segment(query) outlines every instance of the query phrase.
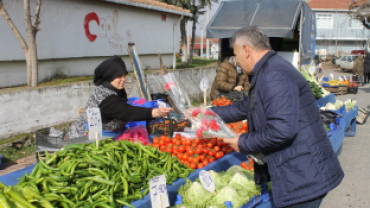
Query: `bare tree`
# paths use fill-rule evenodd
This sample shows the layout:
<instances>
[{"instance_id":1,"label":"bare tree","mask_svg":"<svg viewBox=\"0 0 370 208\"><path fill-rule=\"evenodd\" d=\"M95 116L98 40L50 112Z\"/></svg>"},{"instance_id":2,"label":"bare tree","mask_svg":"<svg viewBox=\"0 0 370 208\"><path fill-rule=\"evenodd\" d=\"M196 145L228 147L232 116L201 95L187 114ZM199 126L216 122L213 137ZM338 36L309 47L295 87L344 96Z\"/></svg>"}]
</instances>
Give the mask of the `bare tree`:
<instances>
[{"instance_id":1,"label":"bare tree","mask_svg":"<svg viewBox=\"0 0 370 208\"><path fill-rule=\"evenodd\" d=\"M2 0L0 0L0 13L5 19L8 24L18 39L25 54L27 69L27 85L30 87L37 87L38 83L38 60L36 40L36 35L39 30L40 18L39 19L42 1L43 0L37 0L36 5L35 12L32 20L30 8L30 0L24 0L24 8L25 22L27 34L28 45L25 40L17 28L8 14Z\"/></svg>"},{"instance_id":2,"label":"bare tree","mask_svg":"<svg viewBox=\"0 0 370 208\"><path fill-rule=\"evenodd\" d=\"M352 1L354 2L350 5L349 12L350 16L354 19L358 19L363 25L365 28L370 29L370 25L366 22L369 22L370 24L370 0L364 0L360 1ZM367 20L369 21L366 21Z\"/></svg>"}]
</instances>

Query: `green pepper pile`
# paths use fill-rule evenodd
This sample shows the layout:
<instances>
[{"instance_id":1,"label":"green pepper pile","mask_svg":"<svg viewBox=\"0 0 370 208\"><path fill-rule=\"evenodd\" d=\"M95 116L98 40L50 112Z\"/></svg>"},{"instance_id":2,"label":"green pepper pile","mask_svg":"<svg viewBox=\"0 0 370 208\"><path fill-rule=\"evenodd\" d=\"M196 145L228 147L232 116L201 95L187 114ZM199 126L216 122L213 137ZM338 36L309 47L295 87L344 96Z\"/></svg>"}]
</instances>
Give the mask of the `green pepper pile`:
<instances>
[{"instance_id":1,"label":"green pepper pile","mask_svg":"<svg viewBox=\"0 0 370 208\"><path fill-rule=\"evenodd\" d=\"M44 207L48 208L55 207L105 207L105 208L126 206L133 207L130 203L141 198L147 194L149 190L148 185L149 180L156 176L166 174L166 181L169 185L180 177L186 178L193 170L180 163L176 157L172 157L169 153L161 152L157 149L150 146L145 146L140 143L135 144L127 141L120 141L114 142L110 139L100 142L97 147L95 144L73 144L66 147L62 150L51 155L46 151L46 159L43 161L39 155L39 162L34 168L30 175L26 174L21 178L19 183L15 187L10 186L6 187L0 183L0 208L5 207Z\"/></svg>"}]
</instances>

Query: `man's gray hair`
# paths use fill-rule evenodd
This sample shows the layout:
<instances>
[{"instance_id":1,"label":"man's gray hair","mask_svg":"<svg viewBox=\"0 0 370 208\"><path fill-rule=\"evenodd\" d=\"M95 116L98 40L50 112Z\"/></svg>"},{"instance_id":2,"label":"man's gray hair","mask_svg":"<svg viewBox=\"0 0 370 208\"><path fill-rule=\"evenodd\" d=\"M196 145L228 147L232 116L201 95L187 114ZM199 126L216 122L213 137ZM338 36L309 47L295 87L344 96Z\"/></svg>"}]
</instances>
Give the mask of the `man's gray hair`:
<instances>
[{"instance_id":1,"label":"man's gray hair","mask_svg":"<svg viewBox=\"0 0 370 208\"><path fill-rule=\"evenodd\" d=\"M234 35L230 40L230 45L233 49L235 42L241 49L244 44L246 44L253 49L257 51L267 50L271 50L271 45L270 45L268 36L256 26L247 26L237 31Z\"/></svg>"}]
</instances>

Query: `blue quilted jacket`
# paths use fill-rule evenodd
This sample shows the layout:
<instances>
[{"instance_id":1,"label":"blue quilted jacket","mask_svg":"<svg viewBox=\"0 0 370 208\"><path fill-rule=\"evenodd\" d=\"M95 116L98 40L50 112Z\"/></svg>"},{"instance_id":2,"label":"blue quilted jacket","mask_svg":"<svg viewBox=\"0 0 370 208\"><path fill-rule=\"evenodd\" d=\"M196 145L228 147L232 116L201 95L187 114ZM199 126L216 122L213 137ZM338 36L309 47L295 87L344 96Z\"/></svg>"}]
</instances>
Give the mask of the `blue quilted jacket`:
<instances>
[{"instance_id":1,"label":"blue quilted jacket","mask_svg":"<svg viewBox=\"0 0 370 208\"><path fill-rule=\"evenodd\" d=\"M243 101L230 106L216 107L212 109L227 122L233 122L248 119L249 129L249 134L242 134L239 140L239 147L242 153L264 153L267 165L266 172L256 166L255 181L260 182L267 178L272 181L274 202L279 208L311 200L325 194L336 187L343 179L344 173L324 129L314 97L310 88L304 77L287 61L270 50L255 66L248 96Z\"/></svg>"}]
</instances>

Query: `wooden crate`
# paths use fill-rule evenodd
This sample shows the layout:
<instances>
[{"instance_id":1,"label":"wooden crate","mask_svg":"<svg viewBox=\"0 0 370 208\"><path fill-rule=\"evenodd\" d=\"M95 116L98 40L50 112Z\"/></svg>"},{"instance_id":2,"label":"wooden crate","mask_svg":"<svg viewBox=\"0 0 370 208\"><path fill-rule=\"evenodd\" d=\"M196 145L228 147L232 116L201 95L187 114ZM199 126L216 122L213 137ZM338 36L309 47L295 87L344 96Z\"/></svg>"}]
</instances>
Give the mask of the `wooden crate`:
<instances>
[{"instance_id":1,"label":"wooden crate","mask_svg":"<svg viewBox=\"0 0 370 208\"><path fill-rule=\"evenodd\" d=\"M348 93L348 90L346 86L341 86L337 87L324 87L324 89L336 95L343 95Z\"/></svg>"}]
</instances>

